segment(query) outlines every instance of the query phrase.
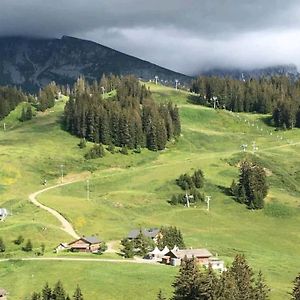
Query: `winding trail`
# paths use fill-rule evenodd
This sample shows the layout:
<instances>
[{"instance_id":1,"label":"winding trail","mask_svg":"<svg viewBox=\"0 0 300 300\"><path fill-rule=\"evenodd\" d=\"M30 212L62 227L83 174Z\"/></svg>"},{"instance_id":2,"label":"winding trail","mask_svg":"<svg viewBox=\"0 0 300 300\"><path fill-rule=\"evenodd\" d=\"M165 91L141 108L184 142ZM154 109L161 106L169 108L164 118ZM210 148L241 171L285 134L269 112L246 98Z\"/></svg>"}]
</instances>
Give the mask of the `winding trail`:
<instances>
[{"instance_id":1,"label":"winding trail","mask_svg":"<svg viewBox=\"0 0 300 300\"><path fill-rule=\"evenodd\" d=\"M57 211L38 202L37 197L38 196L43 193L52 189L53 189L70 184L77 182L78 181L72 181L68 182L59 184L49 187L43 189L33 193L29 195L29 199L31 203L32 203L36 206L45 210L50 213L61 222L61 229L71 236L76 239L77 239L81 238L79 236L74 229L71 223Z\"/></svg>"}]
</instances>

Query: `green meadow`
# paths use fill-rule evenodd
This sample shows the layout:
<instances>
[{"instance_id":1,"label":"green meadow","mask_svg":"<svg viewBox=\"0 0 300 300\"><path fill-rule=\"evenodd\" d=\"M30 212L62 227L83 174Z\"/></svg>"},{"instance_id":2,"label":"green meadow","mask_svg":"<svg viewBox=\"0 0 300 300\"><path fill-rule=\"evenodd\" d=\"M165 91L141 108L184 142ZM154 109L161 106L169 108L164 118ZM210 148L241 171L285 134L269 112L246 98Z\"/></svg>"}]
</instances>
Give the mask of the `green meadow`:
<instances>
[{"instance_id":1,"label":"green meadow","mask_svg":"<svg viewBox=\"0 0 300 300\"><path fill-rule=\"evenodd\" d=\"M47 256L53 255L52 250L58 243L73 240L59 229L59 223L54 217L30 204L28 200L28 194L43 188L42 182L45 178L50 186L60 181L60 165L64 165L65 180L82 179L78 182L51 190L39 196L40 202L59 211L73 224L78 233L84 235L97 234L107 242L120 240L133 228L172 225L181 229L187 246L195 248L205 247L229 263L236 253L244 253L254 270L262 270L271 289L271 299L286 299L292 281L300 270L300 234L298 228L300 217L299 208L300 200L300 130L276 131L268 125L270 116L251 114L237 114L195 105L191 94L160 86L150 85L154 98L161 102L174 101L180 108L183 135L177 140L169 143L166 150L159 153L143 149L141 154L131 152L127 155L106 153L104 158L85 161L82 155L93 145L89 143L87 149L78 149L79 139L62 130L60 125L65 99L57 103L54 108L25 123L18 122L21 106L0 123L0 129L6 123L6 131L0 130L0 194L1 206L9 209L12 213L0 226L0 233L8 249L1 257L17 258L25 255L12 241L20 234L32 240L35 248L39 248L42 242L46 245ZM95 292L103 291L104 299L124 299L125 295L130 295L129 299L138 299L142 289L144 299L154 299L160 287L170 296L172 282L177 269L161 266L108 263L34 262L20 262L10 261L1 264L1 285L14 291L15 299L20 299L48 280L52 282L60 278L71 291L77 280L87 297L95 297ZM270 187L265 209L258 211L252 211L237 203L228 195L227 190L233 179L238 179L238 167L240 160L248 156L259 162L266 170ZM198 168L202 169L206 180L203 194L212 196L210 211L206 211L206 203L200 203L195 207L171 206L168 202L173 194L181 192L174 182L181 173L190 172ZM90 198L87 198L87 177L90 185ZM248 144L247 152L242 151L241 144ZM253 141L259 150L253 153ZM31 268L35 279L30 280Z\"/></svg>"}]
</instances>

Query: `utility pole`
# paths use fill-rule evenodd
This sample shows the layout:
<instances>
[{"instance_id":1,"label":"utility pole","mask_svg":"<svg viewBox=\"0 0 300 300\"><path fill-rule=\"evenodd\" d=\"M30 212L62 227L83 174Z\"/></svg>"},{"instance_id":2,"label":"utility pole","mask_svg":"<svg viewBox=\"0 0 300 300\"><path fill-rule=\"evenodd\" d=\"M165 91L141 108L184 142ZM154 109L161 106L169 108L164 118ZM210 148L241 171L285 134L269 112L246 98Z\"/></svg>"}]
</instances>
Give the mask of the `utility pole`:
<instances>
[{"instance_id":1,"label":"utility pole","mask_svg":"<svg viewBox=\"0 0 300 300\"><path fill-rule=\"evenodd\" d=\"M155 79L156 86L158 84L158 80L159 78L156 74Z\"/></svg>"},{"instance_id":2,"label":"utility pole","mask_svg":"<svg viewBox=\"0 0 300 300\"><path fill-rule=\"evenodd\" d=\"M86 184L87 198L87 200L90 200L90 186L89 179L87 179Z\"/></svg>"},{"instance_id":3,"label":"utility pole","mask_svg":"<svg viewBox=\"0 0 300 300\"><path fill-rule=\"evenodd\" d=\"M212 97L214 108L215 109L216 109L216 105L218 101L217 99L219 99L215 96Z\"/></svg>"},{"instance_id":4,"label":"utility pole","mask_svg":"<svg viewBox=\"0 0 300 300\"><path fill-rule=\"evenodd\" d=\"M6 123L3 123L3 130L6 131Z\"/></svg>"},{"instance_id":5,"label":"utility pole","mask_svg":"<svg viewBox=\"0 0 300 300\"><path fill-rule=\"evenodd\" d=\"M105 87L102 86L101 88L102 92L102 96L104 96L105 91Z\"/></svg>"},{"instance_id":6,"label":"utility pole","mask_svg":"<svg viewBox=\"0 0 300 300\"><path fill-rule=\"evenodd\" d=\"M253 143L253 153L255 153L258 149L258 148L255 141Z\"/></svg>"},{"instance_id":7,"label":"utility pole","mask_svg":"<svg viewBox=\"0 0 300 300\"><path fill-rule=\"evenodd\" d=\"M179 80L177 78L175 81L175 86L176 90L178 90L178 86Z\"/></svg>"},{"instance_id":8,"label":"utility pole","mask_svg":"<svg viewBox=\"0 0 300 300\"><path fill-rule=\"evenodd\" d=\"M186 196L185 194L186 200L186 205L189 209L190 205L189 201L189 197L186 190Z\"/></svg>"},{"instance_id":9,"label":"utility pole","mask_svg":"<svg viewBox=\"0 0 300 300\"><path fill-rule=\"evenodd\" d=\"M61 183L63 183L64 173L64 165L62 164L60 165L61 173Z\"/></svg>"},{"instance_id":10,"label":"utility pole","mask_svg":"<svg viewBox=\"0 0 300 300\"><path fill-rule=\"evenodd\" d=\"M205 201L207 204L207 210L209 213L210 207L211 196L206 196L206 200Z\"/></svg>"}]
</instances>

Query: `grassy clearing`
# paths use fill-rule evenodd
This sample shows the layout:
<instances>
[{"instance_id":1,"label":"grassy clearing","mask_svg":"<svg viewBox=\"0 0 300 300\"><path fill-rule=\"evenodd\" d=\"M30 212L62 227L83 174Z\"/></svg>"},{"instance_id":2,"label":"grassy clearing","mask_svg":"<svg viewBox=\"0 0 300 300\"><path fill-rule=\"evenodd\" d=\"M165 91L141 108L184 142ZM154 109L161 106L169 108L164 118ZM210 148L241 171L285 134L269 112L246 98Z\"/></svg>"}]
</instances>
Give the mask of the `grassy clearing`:
<instances>
[{"instance_id":1,"label":"grassy clearing","mask_svg":"<svg viewBox=\"0 0 300 300\"><path fill-rule=\"evenodd\" d=\"M77 173L90 172L90 201L86 197L86 185L85 181L52 190L40 196L38 200L56 209L69 219L81 234L97 234L106 240L118 240L124 237L131 228L144 226L176 225L183 231L187 246L208 248L229 262L237 252L244 252L255 270L262 269L272 289L272 299L284 299L291 282L299 271L300 234L297 229L300 219L299 207L300 141L299 130L279 132L268 126L268 116L249 114L234 114L224 111L217 111L188 103L189 94L169 88L151 85L151 89L157 101L173 101L179 106L182 120L182 137L175 143L170 143L165 151L158 153L143 150L141 155L131 153L127 156L107 153L106 158L85 162L82 155L86 151L78 148L78 139L61 130L59 122L64 103L57 103L53 111L43 114L21 126L16 122L13 129L0 133L1 152L0 183L1 205L13 208L14 215L0 225L0 234L10 239L22 231L31 236L37 246L44 240L48 252L58 242L70 240L58 227L57 220L25 202L29 193L41 188L41 179L47 178L51 184L57 181L60 173L60 164L64 164L66 173L71 177ZM270 188L265 211L250 211L235 202L224 192L238 174L238 162L246 155L251 156L266 167ZM198 168L204 171L206 179L205 194L212 196L211 210L208 214L203 203L196 208L172 207L167 202L174 193L180 192L174 181L180 174ZM148 273L148 266L138 266L135 279L150 280L149 288L162 279L160 287L169 289L169 283L163 279L174 274L174 269L163 269L162 273ZM128 282L121 276L117 283L127 291L107 291L105 299L122 299L122 295L131 293L132 285L126 289ZM82 289L96 290L100 287L106 289L107 282L100 280L98 284L92 280L82 282ZM103 273L108 280L113 280L112 272L105 273L95 269L95 277L100 278ZM260 150L254 155L250 153L254 141ZM242 154L240 146L247 143L249 152ZM46 235L38 230L44 227L50 228ZM12 255L22 255L11 245ZM41 276L46 269L42 263L39 267ZM157 285L149 293L153 300ZM29 269L30 261L24 265L24 270ZM72 284L65 275L66 284ZM130 266L128 271L133 270L135 266ZM125 273L127 265L122 266ZM6 283L10 284L9 275Z\"/></svg>"},{"instance_id":2,"label":"grassy clearing","mask_svg":"<svg viewBox=\"0 0 300 300\"><path fill-rule=\"evenodd\" d=\"M86 299L105 299L109 300L118 299L139 299L152 300L158 292L161 285L166 295L171 295L171 290L170 285L175 275L176 270L166 266L136 265L123 263L119 264L100 262L96 263L88 262L68 262L62 261L54 263L52 262L33 262L13 261L8 263L1 263L0 275L1 281L1 286L5 286L10 292L10 299L28 299L32 291L41 290L47 280L52 287L60 278L64 284L65 288L71 295L75 289L78 283Z\"/></svg>"}]
</instances>

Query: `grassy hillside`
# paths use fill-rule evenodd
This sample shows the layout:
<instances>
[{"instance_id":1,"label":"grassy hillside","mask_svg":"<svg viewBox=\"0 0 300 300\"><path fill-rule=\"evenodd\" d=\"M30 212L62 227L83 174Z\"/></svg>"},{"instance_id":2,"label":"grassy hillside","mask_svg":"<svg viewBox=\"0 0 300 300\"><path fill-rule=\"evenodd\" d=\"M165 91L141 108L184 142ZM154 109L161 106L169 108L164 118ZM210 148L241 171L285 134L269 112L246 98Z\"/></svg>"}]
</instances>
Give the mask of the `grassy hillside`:
<instances>
[{"instance_id":1,"label":"grassy hillside","mask_svg":"<svg viewBox=\"0 0 300 300\"><path fill-rule=\"evenodd\" d=\"M41 202L58 210L72 222L78 232L85 235L97 233L107 241L118 240L126 236L127 232L134 227L147 226L176 225L182 230L187 246L196 247L206 247L230 263L235 253L244 252L255 270L262 269L272 289L272 299L284 299L293 279L299 271L300 234L297 228L299 221L300 137L299 130L279 132L268 126L269 116L250 114L235 114L225 111L218 111L191 104L192 96L188 93L151 84L153 95L157 101L174 101L180 108L182 127L182 136L178 142L169 144L167 149L160 153L143 150L141 154L108 154L102 159L85 162L82 155L88 150L79 150L78 139L61 130L59 123L64 103L58 103L53 110L38 116L33 120L21 125L17 120L10 122L9 130L0 132L1 153L0 162L0 192L1 206L13 209L13 215L0 225L0 232L15 256L23 254L10 242L19 233L30 236L37 247L44 241L49 252L58 242L71 240L60 229L56 220L28 203L27 198L29 193L42 188L41 183L45 177L52 185L59 180L61 163L68 177L82 177L82 181L47 192L38 198ZM266 208L260 211L251 211L236 203L224 191L238 175L238 162L247 155L257 160L266 168L270 187ZM181 173L188 172L200 167L206 175L205 194L212 196L211 211L207 213L205 203L189 209L181 206L172 207L167 202L174 193L180 192L174 181ZM162 272L153 273L149 266L131 266L129 270L135 270L137 278L143 282L145 276L156 285L166 276L174 276L174 268L158 268ZM60 275L68 285L70 272L77 270L77 265ZM90 179L91 199L87 201L85 177ZM109 290L106 299L123 299ZM81 285L84 291L85 286L91 287L88 278L82 278ZM10 271L7 281L8 285L16 270L12 267L7 267ZM171 280L161 281L160 288L167 288ZM24 272L37 263L25 262ZM149 292L148 299L153 299L158 288ZM251 150L254 141L259 149L254 155ZM248 150L245 154L241 150L241 144L248 144ZM39 271L42 275L46 265L41 262ZM105 285L105 281L99 281L97 288ZM126 279L121 278L119 284L126 284ZM94 269L101 277L101 270Z\"/></svg>"}]
</instances>

